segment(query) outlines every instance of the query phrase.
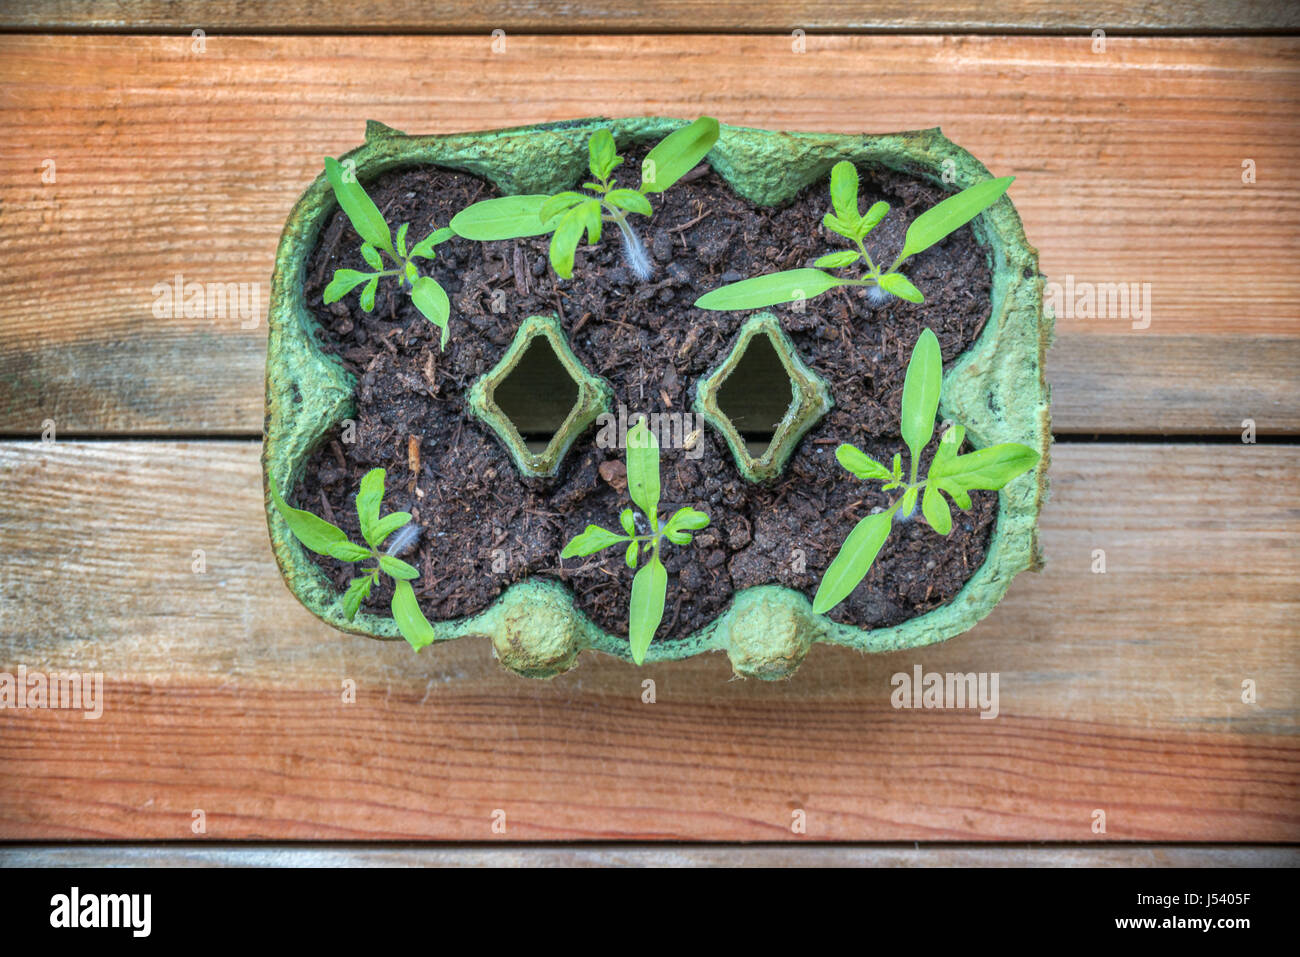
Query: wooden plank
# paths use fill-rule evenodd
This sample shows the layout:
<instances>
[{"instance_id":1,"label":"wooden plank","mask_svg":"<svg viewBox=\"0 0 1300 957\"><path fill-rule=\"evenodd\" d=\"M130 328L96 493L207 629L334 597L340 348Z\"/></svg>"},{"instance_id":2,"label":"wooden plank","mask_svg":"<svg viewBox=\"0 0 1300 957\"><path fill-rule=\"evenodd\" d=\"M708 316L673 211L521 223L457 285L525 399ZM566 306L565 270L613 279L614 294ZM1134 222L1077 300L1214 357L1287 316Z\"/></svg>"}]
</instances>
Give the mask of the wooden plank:
<instances>
[{"instance_id":1,"label":"wooden plank","mask_svg":"<svg viewBox=\"0 0 1300 957\"><path fill-rule=\"evenodd\" d=\"M5 587L0 594L0 670L102 672L105 704L99 721L65 710L8 710L0 714L0 839L190 839L194 809L206 812L206 840L416 840L1177 841L1279 842L1300 839L1298 717L1300 514L1284 493L1300 464L1297 446L1058 445L1053 454L1051 499L1042 521L1047 570L1018 577L1004 603L971 633L937 648L870 657L819 645L789 683L734 682L721 655L641 669L588 653L578 669L549 683L521 680L499 669L483 641L460 641L415 655L405 645L344 636L312 619L280 584L266 540L255 442L0 443L0 521ZM927 671L999 673L999 717L985 721L970 711L894 710L890 677L919 665ZM807 836L790 833L795 810L807 812ZM507 834L491 832L495 810L506 811ZM656 681L656 703L642 703L644 679ZM1093 834L1093 811L1106 811L1106 834ZM1256 682L1257 702L1241 702L1245 680ZM356 682L356 703L342 703L344 682ZM1097 549L1105 550L1106 573L1093 573Z\"/></svg>"},{"instance_id":2,"label":"wooden plank","mask_svg":"<svg viewBox=\"0 0 1300 957\"><path fill-rule=\"evenodd\" d=\"M395 847L378 845L264 846L173 844L165 845L0 846L0 868L37 867L278 867L306 868L401 867L900 867L1181 867L1295 867L1300 860L1300 852L1289 846L1126 845L1094 846L1057 845L779 846L666 846L652 845L461 847Z\"/></svg>"},{"instance_id":3,"label":"wooden plank","mask_svg":"<svg viewBox=\"0 0 1300 957\"><path fill-rule=\"evenodd\" d=\"M1053 428L1057 434L1240 435L1247 419L1253 421L1258 439L1300 433L1300 396L1296 370L1300 370L1300 337L1260 336L1076 336L1062 335L1047 354L1047 377L1052 389Z\"/></svg>"},{"instance_id":4,"label":"wooden plank","mask_svg":"<svg viewBox=\"0 0 1300 957\"><path fill-rule=\"evenodd\" d=\"M0 433L35 435L48 418L66 433L256 434L260 432L265 304L277 235L294 200L319 171L322 157L357 145L366 116L412 131L445 132L603 113L693 115L705 110L730 123L790 130L881 131L938 125L997 172L1018 174L1011 192L1052 281L1151 283L1151 322L1062 316L1058 323L1059 431L1211 433L1255 410L1262 432L1300 432L1294 377L1300 310L1300 201L1286 172L1300 144L1300 41L1292 39L1111 39L1101 54L1084 38L808 36L806 54L795 54L785 37L511 37L499 56L486 37L209 37L201 54L187 37L0 36L0 112L7 134L0 148L0 262L7 284L0 310ZM233 312L194 319L154 317L154 287L179 275L202 282L255 284L261 300L251 322ZM1180 360L1214 372L1213 381L1180 373ZM1242 160L1255 161L1258 182L1241 183ZM42 183L48 160L55 162L55 183Z\"/></svg>"},{"instance_id":5,"label":"wooden plank","mask_svg":"<svg viewBox=\"0 0 1300 957\"><path fill-rule=\"evenodd\" d=\"M498 28L517 33L719 32L742 33L789 30L983 32L1111 30L1129 32L1225 32L1281 30L1300 26L1295 7L1284 0L1259 0L1127 3L1122 0L1093 0L1065 5L1044 0L1005 0L993 6L973 0L780 0L758 3L747 0L644 0L632 4L601 0L548 4L519 0L446 0L435 5L406 0L361 3L286 1L256 6L234 0L127 0L46 0L39 4L4 4L0 11L0 28L30 30L187 32L196 27L225 32L487 33Z\"/></svg>"}]
</instances>

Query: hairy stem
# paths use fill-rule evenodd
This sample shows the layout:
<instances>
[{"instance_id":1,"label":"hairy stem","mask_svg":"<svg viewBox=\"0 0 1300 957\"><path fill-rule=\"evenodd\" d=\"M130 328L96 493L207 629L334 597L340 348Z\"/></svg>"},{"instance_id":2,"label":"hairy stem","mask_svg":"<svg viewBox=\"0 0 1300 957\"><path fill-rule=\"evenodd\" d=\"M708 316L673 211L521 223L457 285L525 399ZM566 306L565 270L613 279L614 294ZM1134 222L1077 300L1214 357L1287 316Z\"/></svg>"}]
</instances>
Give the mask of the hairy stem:
<instances>
[{"instance_id":1,"label":"hairy stem","mask_svg":"<svg viewBox=\"0 0 1300 957\"><path fill-rule=\"evenodd\" d=\"M614 210L612 218L620 230L625 263L641 281L648 281L653 274L653 264L640 238L627 221L626 217L621 210Z\"/></svg>"}]
</instances>

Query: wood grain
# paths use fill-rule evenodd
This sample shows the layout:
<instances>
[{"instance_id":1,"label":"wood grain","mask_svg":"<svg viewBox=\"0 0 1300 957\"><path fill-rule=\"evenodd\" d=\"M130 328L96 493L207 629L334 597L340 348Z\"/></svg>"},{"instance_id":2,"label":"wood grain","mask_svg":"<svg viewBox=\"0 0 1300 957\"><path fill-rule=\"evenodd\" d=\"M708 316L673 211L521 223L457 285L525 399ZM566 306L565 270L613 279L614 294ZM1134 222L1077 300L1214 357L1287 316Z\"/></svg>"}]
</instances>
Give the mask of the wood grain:
<instances>
[{"instance_id":1,"label":"wood grain","mask_svg":"<svg viewBox=\"0 0 1300 957\"><path fill-rule=\"evenodd\" d=\"M485 37L208 37L204 53L195 52L189 37L0 36L0 112L7 134L0 149L0 265L7 283L0 305L0 433L35 435L49 418L66 434L251 435L261 428L265 299L278 232L295 198L319 171L321 158L355 146L367 116L413 132L445 132L589 115L712 113L728 123L792 130L881 131L938 125L998 173L1016 173L1012 195L1053 281L1151 283L1152 319L1144 330L1123 319L1059 318L1056 428L1061 432L1213 433L1253 414L1262 432L1300 432L1294 374L1300 327L1300 202L1288 172L1300 140L1300 40L1111 38L1102 54L1085 37L809 36L802 55L783 36L511 37L499 56ZM180 273L191 281L258 284L261 302L252 322L231 314L192 319L154 317L152 288ZM1257 183L1240 181L1245 158L1256 163ZM47 159L55 162L56 182L41 182Z\"/></svg>"},{"instance_id":2,"label":"wood grain","mask_svg":"<svg viewBox=\"0 0 1300 957\"><path fill-rule=\"evenodd\" d=\"M458 847L342 845L272 847L235 845L97 845L0 847L0 868L21 867L282 867L344 868L361 867L896 867L1207 867L1294 867L1300 859L1300 851L1290 847L1252 846L1100 845L1085 847L1068 845L896 846L791 845L769 846L667 846L655 845Z\"/></svg>"},{"instance_id":3,"label":"wood grain","mask_svg":"<svg viewBox=\"0 0 1300 957\"><path fill-rule=\"evenodd\" d=\"M230 0L125 0L46 0L39 4L7 2L0 5L0 28L32 30L187 32L198 26L213 32L317 32L486 33L497 28L520 33L715 32L748 32L804 30L889 30L949 32L1076 31L1090 33L1095 27L1118 31L1228 32L1278 30L1300 26L1296 8L1282 0L1238 0L1231 2L1152 0L1139 4L1115 0L1092 0L1064 5L1048 0L1003 0L996 5L970 0L784 0L638 0L636 4L611 0L581 0L557 4L526 0L445 0L435 5L408 0L391 0L348 3L292 0L256 5Z\"/></svg>"},{"instance_id":4,"label":"wood grain","mask_svg":"<svg viewBox=\"0 0 1300 957\"><path fill-rule=\"evenodd\" d=\"M498 669L482 641L460 641L425 653L332 632L300 608L277 579L263 524L256 442L0 442L0 554L6 586L0 594L0 670L102 671L107 702L101 720L51 710L0 711L0 839L190 839L193 810L206 812L206 840L265 839L976 841L1295 841L1300 838L1297 656L1300 511L1286 492L1300 460L1297 446L1060 445L1054 450L1051 499L1042 521L1047 570L1018 578L1005 601L972 633L937 648L874 657L818 646L792 682L734 682L721 656L638 670L590 653L578 669L549 683L521 681ZM930 671L986 671L1000 674L1000 716L984 721L973 712L894 710L889 703L891 675L916 665ZM807 813L808 835L794 839L789 822L799 808ZM656 681L656 704L640 701L645 678ZM496 809L506 811L507 834L490 831ZM1246 679L1257 682L1257 703L1241 703ZM340 701L347 679L357 682L356 704ZM1097 809L1106 811L1106 834L1090 830ZM1094 575L1095 549L1105 550L1106 573ZM205 571L193 572L194 549L204 550Z\"/></svg>"}]
</instances>

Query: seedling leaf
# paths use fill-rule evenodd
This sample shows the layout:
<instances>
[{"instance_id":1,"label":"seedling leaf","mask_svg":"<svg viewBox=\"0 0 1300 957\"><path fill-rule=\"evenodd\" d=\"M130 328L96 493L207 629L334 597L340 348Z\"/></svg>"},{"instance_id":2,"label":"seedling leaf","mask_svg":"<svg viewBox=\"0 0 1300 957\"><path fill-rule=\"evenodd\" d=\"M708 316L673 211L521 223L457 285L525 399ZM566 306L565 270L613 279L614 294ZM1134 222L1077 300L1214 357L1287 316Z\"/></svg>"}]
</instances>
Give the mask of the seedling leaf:
<instances>
[{"instance_id":1,"label":"seedling leaf","mask_svg":"<svg viewBox=\"0 0 1300 957\"><path fill-rule=\"evenodd\" d=\"M354 177L347 177L343 167L336 159L327 157L325 161L326 175L340 206L363 241L393 254L392 236L381 212Z\"/></svg>"},{"instance_id":2,"label":"seedling leaf","mask_svg":"<svg viewBox=\"0 0 1300 957\"><path fill-rule=\"evenodd\" d=\"M409 254L409 258L422 258L431 259L435 258L434 247L446 241L456 234L450 227L443 227L431 233L413 247Z\"/></svg>"},{"instance_id":3,"label":"seedling leaf","mask_svg":"<svg viewBox=\"0 0 1300 957\"><path fill-rule=\"evenodd\" d=\"M349 292L358 285L372 278L372 274L365 273L350 269L338 269L323 292L322 299L325 304L330 304L340 300Z\"/></svg>"},{"instance_id":4,"label":"seedling leaf","mask_svg":"<svg viewBox=\"0 0 1300 957\"><path fill-rule=\"evenodd\" d=\"M327 555L329 546L333 543L346 540L346 535L343 530L309 512L291 507L286 504L273 483L268 483L273 502L279 514L283 517L291 532L303 546L318 554Z\"/></svg>"},{"instance_id":5,"label":"seedling leaf","mask_svg":"<svg viewBox=\"0 0 1300 957\"><path fill-rule=\"evenodd\" d=\"M933 463L930 470L929 479L942 480L942 486L955 485L966 490L999 490L1008 482L1033 468L1039 461L1039 453L1029 447L1016 443L1004 443Z\"/></svg>"},{"instance_id":6,"label":"seedling leaf","mask_svg":"<svg viewBox=\"0 0 1300 957\"><path fill-rule=\"evenodd\" d=\"M606 180L621 160L617 155L616 143L610 129L600 129L589 138L589 169L597 179Z\"/></svg>"},{"instance_id":7,"label":"seedling leaf","mask_svg":"<svg viewBox=\"0 0 1300 957\"><path fill-rule=\"evenodd\" d=\"M588 525L584 531L567 543L559 556L563 559L591 555L613 545L627 540L627 536L620 535L596 525Z\"/></svg>"},{"instance_id":8,"label":"seedling leaf","mask_svg":"<svg viewBox=\"0 0 1300 957\"><path fill-rule=\"evenodd\" d=\"M448 335L448 321L450 310L450 302L444 289L432 277L421 277L414 282L411 292L412 301L420 312L442 332L440 348L445 349Z\"/></svg>"},{"instance_id":9,"label":"seedling leaf","mask_svg":"<svg viewBox=\"0 0 1300 957\"><path fill-rule=\"evenodd\" d=\"M363 310L368 313L373 309L375 301L378 282L378 276L373 276L363 289L360 298L360 304Z\"/></svg>"},{"instance_id":10,"label":"seedling leaf","mask_svg":"<svg viewBox=\"0 0 1300 957\"><path fill-rule=\"evenodd\" d=\"M435 631L421 611L413 589L408 580L396 580L391 606L393 617L401 634L416 651L432 643L436 637Z\"/></svg>"},{"instance_id":11,"label":"seedling leaf","mask_svg":"<svg viewBox=\"0 0 1300 957\"><path fill-rule=\"evenodd\" d=\"M854 446L847 444L842 444L836 448L835 456L842 466L860 479L869 480L890 481L893 476L887 467L867 456Z\"/></svg>"},{"instance_id":12,"label":"seedling leaf","mask_svg":"<svg viewBox=\"0 0 1300 957\"><path fill-rule=\"evenodd\" d=\"M951 531L952 523L949 506L937 486L927 483L922 499L922 513L926 520L936 532L945 536Z\"/></svg>"},{"instance_id":13,"label":"seedling leaf","mask_svg":"<svg viewBox=\"0 0 1300 957\"><path fill-rule=\"evenodd\" d=\"M968 222L995 202L1007 189L1015 177L1004 177L981 182L947 198L918 216L908 227L900 260L916 254L932 246Z\"/></svg>"},{"instance_id":14,"label":"seedling leaf","mask_svg":"<svg viewBox=\"0 0 1300 957\"><path fill-rule=\"evenodd\" d=\"M716 119L709 117L702 117L687 126L673 132L662 140L646 155L642 165L642 183L640 189L641 193L659 193L665 191L701 162L719 138L719 125Z\"/></svg>"},{"instance_id":15,"label":"seedling leaf","mask_svg":"<svg viewBox=\"0 0 1300 957\"><path fill-rule=\"evenodd\" d=\"M656 437L650 432L643 417L627 435L627 475L630 497L642 510L650 521L653 529L657 520L657 513L660 495L660 454Z\"/></svg>"},{"instance_id":16,"label":"seedling leaf","mask_svg":"<svg viewBox=\"0 0 1300 957\"><path fill-rule=\"evenodd\" d=\"M813 601L813 611L822 615L836 606L853 591L866 575L884 543L891 528L894 514L893 509L864 517L852 530L824 575Z\"/></svg>"},{"instance_id":17,"label":"seedling leaf","mask_svg":"<svg viewBox=\"0 0 1300 957\"><path fill-rule=\"evenodd\" d=\"M371 556L370 550L346 540L331 542L327 547L326 552L329 556L345 562L355 562L363 560Z\"/></svg>"},{"instance_id":18,"label":"seedling leaf","mask_svg":"<svg viewBox=\"0 0 1300 957\"><path fill-rule=\"evenodd\" d=\"M355 501L362 537L371 547L378 547L382 539L376 537L375 528L379 519L380 506L384 495L386 470L382 468L373 468L362 477Z\"/></svg>"},{"instance_id":19,"label":"seedling leaf","mask_svg":"<svg viewBox=\"0 0 1300 957\"><path fill-rule=\"evenodd\" d=\"M814 263L815 267L826 268L843 268L853 265L861 258L861 254L854 250L841 250L820 256Z\"/></svg>"},{"instance_id":20,"label":"seedling leaf","mask_svg":"<svg viewBox=\"0 0 1300 957\"><path fill-rule=\"evenodd\" d=\"M579 204L587 201L589 197L582 193L574 191L565 191L550 197L540 206L539 217L543 220L550 220Z\"/></svg>"},{"instance_id":21,"label":"seedling leaf","mask_svg":"<svg viewBox=\"0 0 1300 957\"><path fill-rule=\"evenodd\" d=\"M653 209L650 203L641 192L630 189L621 188L612 190L604 196L607 202L622 209L648 216L652 215Z\"/></svg>"},{"instance_id":22,"label":"seedling leaf","mask_svg":"<svg viewBox=\"0 0 1300 957\"><path fill-rule=\"evenodd\" d=\"M942 375L942 358L937 336L928 328L923 330L915 346L907 368L902 397L900 424L901 435L910 452L912 480L915 481L920 455L932 437L935 417L938 406Z\"/></svg>"},{"instance_id":23,"label":"seedling leaf","mask_svg":"<svg viewBox=\"0 0 1300 957\"><path fill-rule=\"evenodd\" d=\"M457 213L450 222L450 228L457 236L476 241L491 241L542 235L552 232L556 227L555 219L543 221L540 212L542 206L550 197L544 194L527 194L494 198L476 203Z\"/></svg>"},{"instance_id":24,"label":"seedling leaf","mask_svg":"<svg viewBox=\"0 0 1300 957\"><path fill-rule=\"evenodd\" d=\"M830 189L832 205L839 221L845 225L856 224L860 218L858 206L859 174L853 164L843 160L836 163L831 172Z\"/></svg>"},{"instance_id":25,"label":"seedling leaf","mask_svg":"<svg viewBox=\"0 0 1300 957\"><path fill-rule=\"evenodd\" d=\"M902 273L894 272L883 275L879 281L879 285L887 292L914 303L921 303L924 299L922 294Z\"/></svg>"},{"instance_id":26,"label":"seedling leaf","mask_svg":"<svg viewBox=\"0 0 1300 957\"><path fill-rule=\"evenodd\" d=\"M362 602L368 597L374 580L373 575L368 574L361 577L352 579L343 597L343 603L345 616L348 621L354 620Z\"/></svg>"},{"instance_id":27,"label":"seedling leaf","mask_svg":"<svg viewBox=\"0 0 1300 957\"><path fill-rule=\"evenodd\" d=\"M420 573L417 569L405 561L389 555L379 555L379 565L382 571L395 579L402 580L413 580L419 577Z\"/></svg>"},{"instance_id":28,"label":"seedling leaf","mask_svg":"<svg viewBox=\"0 0 1300 957\"><path fill-rule=\"evenodd\" d=\"M801 268L750 278L715 289L696 299L694 306L714 310L741 310L758 308L812 298L830 289L853 282L813 268Z\"/></svg>"},{"instance_id":29,"label":"seedling leaf","mask_svg":"<svg viewBox=\"0 0 1300 957\"><path fill-rule=\"evenodd\" d=\"M571 279L577 247L586 224L585 215L581 207L575 207L564 215L555 231L550 243L549 252L550 263L556 274L565 279Z\"/></svg>"},{"instance_id":30,"label":"seedling leaf","mask_svg":"<svg viewBox=\"0 0 1300 957\"><path fill-rule=\"evenodd\" d=\"M638 666L643 663L645 654L662 619L666 597L667 573L658 555L654 553L649 560L634 576L630 603L629 624L629 638L633 660Z\"/></svg>"},{"instance_id":31,"label":"seedling leaf","mask_svg":"<svg viewBox=\"0 0 1300 957\"><path fill-rule=\"evenodd\" d=\"M380 547L387 538L399 529L412 521L412 514L404 511L391 513L377 521L372 530L374 537L373 541L366 539L376 548Z\"/></svg>"}]
</instances>

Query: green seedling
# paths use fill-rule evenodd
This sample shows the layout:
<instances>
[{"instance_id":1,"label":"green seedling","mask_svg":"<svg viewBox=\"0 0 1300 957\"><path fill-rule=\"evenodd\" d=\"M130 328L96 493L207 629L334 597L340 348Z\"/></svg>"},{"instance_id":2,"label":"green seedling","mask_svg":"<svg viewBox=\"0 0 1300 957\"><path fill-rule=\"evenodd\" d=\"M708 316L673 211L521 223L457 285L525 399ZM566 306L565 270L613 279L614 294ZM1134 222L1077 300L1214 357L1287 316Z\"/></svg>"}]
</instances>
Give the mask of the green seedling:
<instances>
[{"instance_id":1,"label":"green seedling","mask_svg":"<svg viewBox=\"0 0 1300 957\"><path fill-rule=\"evenodd\" d=\"M910 520L919 498L924 519L937 532L946 536L952 528L952 517L944 492L963 510L971 508L970 490L999 490L1011 480L1035 467L1041 456L1034 450L1018 443L1004 443L959 455L966 429L954 424L943 434L924 481L918 481L919 457L932 438L941 389L942 363L939 343L933 332L925 328L915 345L905 376L899 429L910 455L910 479L903 476L900 453L894 455L891 469L873 460L851 444L840 444L835 455L842 466L862 480L882 482L882 491L901 489L888 508L859 521L824 574L812 605L817 614L828 612L846 598L866 576L898 517Z\"/></svg>"},{"instance_id":2,"label":"green seedling","mask_svg":"<svg viewBox=\"0 0 1300 957\"><path fill-rule=\"evenodd\" d=\"M626 543L625 560L630 568L636 569L640 557L649 552L649 558L634 575L629 612L629 638L633 660L638 665L642 664L647 649L662 620L666 598L667 574L661 558L662 541L666 540L677 546L689 545L692 539L690 532L705 528L709 523L709 515L690 507L679 508L666 522L660 522L658 511L660 495L659 444L642 419L627 434L627 475L629 496L645 515L647 534L637 534L635 510L626 507L619 517L625 534L620 535L596 525L590 525L566 545L560 555L561 559L591 555L609 547Z\"/></svg>"},{"instance_id":3,"label":"green seedling","mask_svg":"<svg viewBox=\"0 0 1300 957\"><path fill-rule=\"evenodd\" d=\"M581 184L586 192L567 190L554 195L534 194L499 197L471 205L454 216L449 227L459 236L476 241L494 241L552 234L549 253L550 262L557 275L571 280L576 250L585 230L589 245L599 242L604 222L614 222L621 234L625 263L641 281L649 280L654 267L643 243L627 218L628 212L649 216L654 212L647 195L665 191L702 161L719 137L719 124L715 118L703 117L663 138L643 159L639 189L618 188L610 181L614 171L623 162L610 129L597 130L588 140L590 180Z\"/></svg>"},{"instance_id":4,"label":"green seedling","mask_svg":"<svg viewBox=\"0 0 1300 957\"><path fill-rule=\"evenodd\" d=\"M415 259L435 259L434 247L452 237L452 230L446 227L435 230L408 250L406 241L409 223L401 223L394 238L381 212L358 182L350 166L346 168L335 159L326 157L325 161L326 175L339 204L362 240L361 254L374 273L348 269L337 269L323 293L323 301L328 304L338 301L357 286L364 284L360 297L360 306L368 313L373 309L380 278L396 277L399 285L422 315L441 330L440 349L445 349L448 340L450 305L447 293L432 277L420 275ZM394 265L385 269L382 252Z\"/></svg>"},{"instance_id":5,"label":"green seedling","mask_svg":"<svg viewBox=\"0 0 1300 957\"><path fill-rule=\"evenodd\" d=\"M309 512L288 506L272 483L270 489L275 507L299 542L313 552L347 562L375 562L373 566L362 569L365 574L352 579L343 599L345 616L351 622L382 572L394 579L394 592L391 603L392 614L400 632L417 652L435 639L434 629L420 610L411 582L419 577L419 570L396 556L415 543L419 535L418 527L411 525L412 516L406 512L393 512L381 518L379 513L384 493L385 469L375 467L364 476L355 500L364 546L351 542L343 530ZM379 551L385 540L389 540L388 549Z\"/></svg>"},{"instance_id":6,"label":"green seedling","mask_svg":"<svg viewBox=\"0 0 1300 957\"><path fill-rule=\"evenodd\" d=\"M1015 177L986 180L945 199L916 218L908 227L903 248L888 269L880 269L868 252L863 240L891 210L887 202L875 202L863 216L859 210L857 169L850 162L840 160L832 170L830 188L833 210L822 219L827 229L851 241L856 248L829 252L816 260L814 266L778 272L735 282L706 293L695 302L696 307L714 310L745 310L810 299L841 286L866 286L877 301L884 301L889 293L914 303L924 302L923 294L899 269L904 261L940 241L994 203L1007 189ZM865 275L834 275L825 269L842 270L865 266Z\"/></svg>"}]
</instances>

